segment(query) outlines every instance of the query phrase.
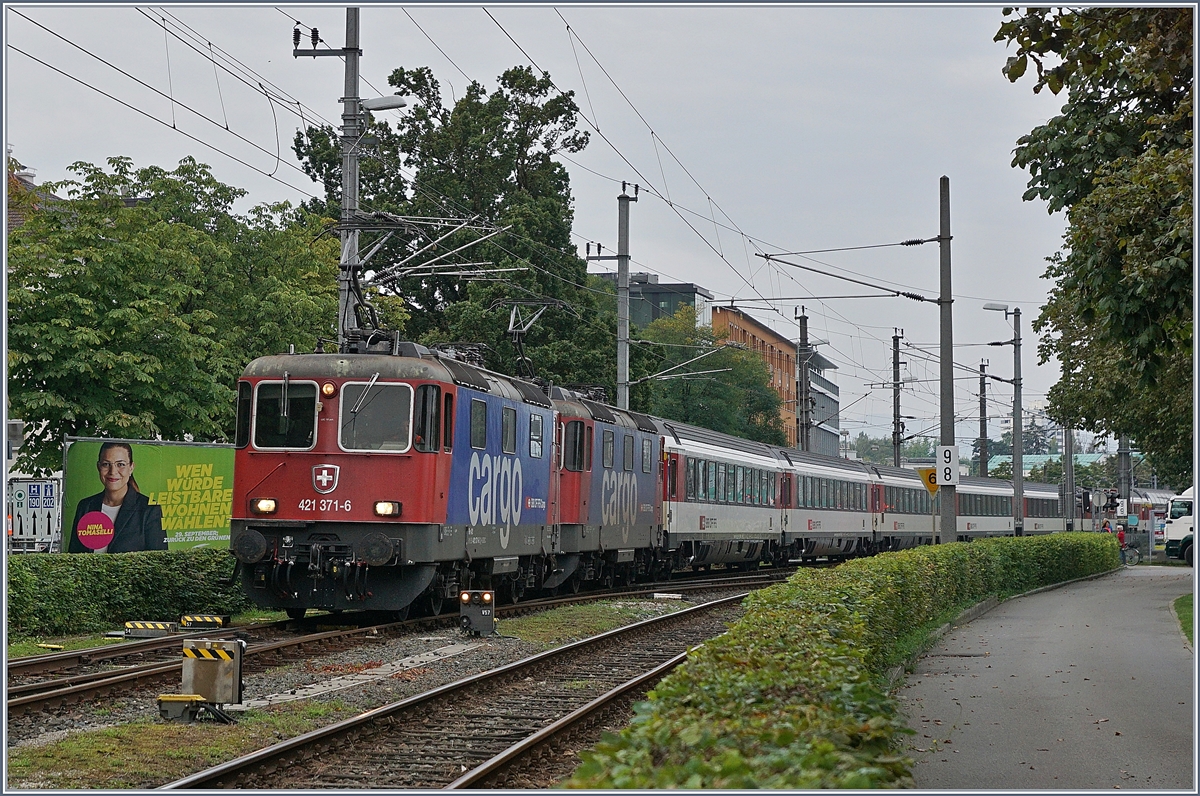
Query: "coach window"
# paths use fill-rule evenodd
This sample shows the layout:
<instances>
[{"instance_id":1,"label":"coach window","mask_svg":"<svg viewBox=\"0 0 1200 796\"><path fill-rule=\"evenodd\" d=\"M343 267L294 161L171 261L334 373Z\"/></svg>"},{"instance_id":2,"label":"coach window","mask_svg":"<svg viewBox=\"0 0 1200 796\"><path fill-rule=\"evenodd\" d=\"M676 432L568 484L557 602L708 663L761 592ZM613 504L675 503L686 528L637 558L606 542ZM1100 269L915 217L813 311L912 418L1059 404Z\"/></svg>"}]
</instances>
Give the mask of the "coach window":
<instances>
[{"instance_id":1,"label":"coach window","mask_svg":"<svg viewBox=\"0 0 1200 796\"><path fill-rule=\"evenodd\" d=\"M584 423L580 421L572 421L564 424L563 443L563 467L567 470L577 472L584 470Z\"/></svg>"},{"instance_id":2,"label":"coach window","mask_svg":"<svg viewBox=\"0 0 1200 796\"><path fill-rule=\"evenodd\" d=\"M485 449L487 440L487 406L485 401L472 399L470 410L470 443L472 448L479 449Z\"/></svg>"},{"instance_id":3,"label":"coach window","mask_svg":"<svg viewBox=\"0 0 1200 796\"><path fill-rule=\"evenodd\" d=\"M414 446L418 451L427 452L438 452L440 445L440 388L436 385L421 385L416 391L414 413Z\"/></svg>"},{"instance_id":4,"label":"coach window","mask_svg":"<svg viewBox=\"0 0 1200 796\"><path fill-rule=\"evenodd\" d=\"M706 499L712 501L716 499L717 493L716 489L717 481L717 469L714 462L710 461L706 461L705 467L706 471L706 480L707 486Z\"/></svg>"},{"instance_id":5,"label":"coach window","mask_svg":"<svg viewBox=\"0 0 1200 796\"><path fill-rule=\"evenodd\" d=\"M453 410L454 396L447 392L444 397L443 426L443 433L444 451L451 452L453 444Z\"/></svg>"},{"instance_id":6,"label":"coach window","mask_svg":"<svg viewBox=\"0 0 1200 796\"><path fill-rule=\"evenodd\" d=\"M531 458L541 459L543 455L543 416L537 413L530 414L529 439L529 453Z\"/></svg>"},{"instance_id":7,"label":"coach window","mask_svg":"<svg viewBox=\"0 0 1200 796\"><path fill-rule=\"evenodd\" d=\"M634 437L631 435L623 435L623 469L626 471L632 471L634 468Z\"/></svg>"},{"instance_id":8,"label":"coach window","mask_svg":"<svg viewBox=\"0 0 1200 796\"><path fill-rule=\"evenodd\" d=\"M410 385L381 383L344 383L341 392L340 445L343 450L404 452L411 448L411 423L414 391Z\"/></svg>"},{"instance_id":9,"label":"coach window","mask_svg":"<svg viewBox=\"0 0 1200 796\"><path fill-rule=\"evenodd\" d=\"M311 382L303 383L286 380L281 382L261 383L257 385L253 435L255 447L263 449L311 449L315 441L317 391L316 384ZM407 423L408 409L406 405L404 416Z\"/></svg>"},{"instance_id":10,"label":"coach window","mask_svg":"<svg viewBox=\"0 0 1200 796\"><path fill-rule=\"evenodd\" d=\"M614 465L614 455L615 435L613 431L604 429L602 439L602 466L607 469L612 469Z\"/></svg>"},{"instance_id":11,"label":"coach window","mask_svg":"<svg viewBox=\"0 0 1200 796\"><path fill-rule=\"evenodd\" d=\"M240 449L249 445L252 401L252 386L247 382L238 382L238 389L235 440L235 447Z\"/></svg>"},{"instance_id":12,"label":"coach window","mask_svg":"<svg viewBox=\"0 0 1200 796\"><path fill-rule=\"evenodd\" d=\"M696 461L691 457L685 457L686 466L685 473L685 498L692 501L696 496Z\"/></svg>"},{"instance_id":13,"label":"coach window","mask_svg":"<svg viewBox=\"0 0 1200 796\"><path fill-rule=\"evenodd\" d=\"M508 407L502 407L502 431L501 435L502 449L503 453L516 454L516 433L517 417L515 409Z\"/></svg>"},{"instance_id":14,"label":"coach window","mask_svg":"<svg viewBox=\"0 0 1200 796\"><path fill-rule=\"evenodd\" d=\"M740 503L745 503L745 469L741 466L736 466L734 480L734 491L733 502Z\"/></svg>"},{"instance_id":15,"label":"coach window","mask_svg":"<svg viewBox=\"0 0 1200 796\"><path fill-rule=\"evenodd\" d=\"M667 471L668 493L670 498L674 499L677 498L677 489L678 467L677 458L671 458L668 462Z\"/></svg>"},{"instance_id":16,"label":"coach window","mask_svg":"<svg viewBox=\"0 0 1200 796\"><path fill-rule=\"evenodd\" d=\"M726 464L718 462L716 466L716 493L714 497L718 502L722 502L726 500Z\"/></svg>"},{"instance_id":17,"label":"coach window","mask_svg":"<svg viewBox=\"0 0 1200 796\"><path fill-rule=\"evenodd\" d=\"M651 439L643 439L642 444L642 473L651 473L653 460L653 448Z\"/></svg>"}]
</instances>

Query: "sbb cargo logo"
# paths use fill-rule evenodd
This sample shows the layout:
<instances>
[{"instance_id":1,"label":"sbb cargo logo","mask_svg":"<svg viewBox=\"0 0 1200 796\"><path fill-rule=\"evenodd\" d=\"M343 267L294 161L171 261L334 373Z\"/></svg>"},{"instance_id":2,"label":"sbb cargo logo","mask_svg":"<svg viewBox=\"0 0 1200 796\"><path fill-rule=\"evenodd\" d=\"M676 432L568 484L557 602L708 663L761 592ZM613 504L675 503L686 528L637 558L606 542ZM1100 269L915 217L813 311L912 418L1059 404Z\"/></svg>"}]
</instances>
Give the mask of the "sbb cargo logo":
<instances>
[{"instance_id":1,"label":"sbb cargo logo","mask_svg":"<svg viewBox=\"0 0 1200 796\"><path fill-rule=\"evenodd\" d=\"M525 509L546 509L546 501L540 498L526 497L525 500Z\"/></svg>"}]
</instances>

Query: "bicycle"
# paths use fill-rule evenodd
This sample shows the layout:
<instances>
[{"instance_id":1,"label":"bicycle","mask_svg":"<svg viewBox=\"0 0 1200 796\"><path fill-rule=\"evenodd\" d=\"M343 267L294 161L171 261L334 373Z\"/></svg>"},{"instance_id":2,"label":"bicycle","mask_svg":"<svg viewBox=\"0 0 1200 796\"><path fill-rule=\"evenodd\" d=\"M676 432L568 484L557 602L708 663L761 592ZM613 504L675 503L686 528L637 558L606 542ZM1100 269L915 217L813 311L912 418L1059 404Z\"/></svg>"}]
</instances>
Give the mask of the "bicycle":
<instances>
[{"instance_id":1,"label":"bicycle","mask_svg":"<svg viewBox=\"0 0 1200 796\"><path fill-rule=\"evenodd\" d=\"M1141 555L1139 549L1136 547L1127 545L1123 548L1124 558L1124 566L1130 567L1135 566L1140 562Z\"/></svg>"}]
</instances>

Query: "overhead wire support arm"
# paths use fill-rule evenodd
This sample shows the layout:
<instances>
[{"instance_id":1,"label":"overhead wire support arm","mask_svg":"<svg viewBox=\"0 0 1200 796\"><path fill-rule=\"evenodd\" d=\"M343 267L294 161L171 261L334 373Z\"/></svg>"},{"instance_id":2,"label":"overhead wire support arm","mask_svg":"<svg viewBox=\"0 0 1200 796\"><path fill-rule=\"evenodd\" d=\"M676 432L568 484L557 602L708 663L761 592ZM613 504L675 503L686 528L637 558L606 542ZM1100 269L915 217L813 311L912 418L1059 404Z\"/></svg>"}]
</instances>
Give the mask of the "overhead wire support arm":
<instances>
[{"instance_id":1,"label":"overhead wire support arm","mask_svg":"<svg viewBox=\"0 0 1200 796\"><path fill-rule=\"evenodd\" d=\"M900 291L863 281L781 259L779 255L760 253L755 253L755 256L771 261L841 280L864 286L873 289L882 291L894 297L904 297L916 301L932 303L940 303L938 299L929 298L916 293L905 291Z\"/></svg>"}]
</instances>

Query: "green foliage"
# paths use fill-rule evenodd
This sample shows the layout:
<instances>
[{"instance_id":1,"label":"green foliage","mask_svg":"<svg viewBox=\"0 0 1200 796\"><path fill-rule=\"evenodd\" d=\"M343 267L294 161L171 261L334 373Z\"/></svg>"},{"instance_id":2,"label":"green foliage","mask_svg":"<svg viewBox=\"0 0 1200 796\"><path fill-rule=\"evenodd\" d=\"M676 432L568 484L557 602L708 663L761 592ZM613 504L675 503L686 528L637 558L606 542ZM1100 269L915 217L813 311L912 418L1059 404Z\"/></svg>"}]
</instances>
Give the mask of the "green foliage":
<instances>
[{"instance_id":1,"label":"green foliage","mask_svg":"<svg viewBox=\"0 0 1200 796\"><path fill-rule=\"evenodd\" d=\"M197 612L219 614L237 613L247 605L238 583L224 583L232 573L234 562L227 550L201 548L184 551L151 551L110 555L56 554L19 555L7 557L8 599L8 632L10 636L59 635L104 631L123 627L126 621L178 621L179 615Z\"/></svg>"},{"instance_id":2,"label":"green foliage","mask_svg":"<svg viewBox=\"0 0 1200 796\"><path fill-rule=\"evenodd\" d=\"M255 207L246 217L233 214L231 205L246 192L217 182L207 167L188 157L171 173L154 166L136 170L128 158L110 158L110 170L80 162L70 167L80 178L42 187L68 195L65 201L44 203L18 228L9 232L9 414L26 420L33 431L17 460L17 467L34 475L60 469L64 435L220 441L233 436L234 386L247 361L257 356L286 350L289 343L312 348L318 335L330 335L336 306L336 241L315 241L321 231L319 220L283 204Z\"/></svg>"},{"instance_id":3,"label":"green foliage","mask_svg":"<svg viewBox=\"0 0 1200 796\"><path fill-rule=\"evenodd\" d=\"M894 449L891 437L882 437L876 438L870 437L864 432L859 432L855 442L855 449L860 459L879 464L894 464ZM915 438L901 444L901 456L908 459L919 458L932 458L934 454L934 444L931 438Z\"/></svg>"},{"instance_id":4,"label":"green foliage","mask_svg":"<svg viewBox=\"0 0 1200 796\"><path fill-rule=\"evenodd\" d=\"M740 437L778 445L787 445L780 414L781 399L770 385L770 371L765 361L756 352L732 348L719 349L722 342L709 326L697 326L695 308L683 304L674 316L654 320L642 333L644 339L657 343L658 359L644 361L649 373L660 373L680 364L684 366L667 374L725 370L717 373L650 381L644 390L635 394L635 407L660 417L693 424ZM687 361L714 351L693 364L683 365Z\"/></svg>"},{"instance_id":5,"label":"green foliage","mask_svg":"<svg viewBox=\"0 0 1200 796\"><path fill-rule=\"evenodd\" d=\"M1003 71L1012 82L1021 78L1032 60L1038 73L1033 90L1069 91L1062 113L1019 140L1012 165L1028 169L1030 178L1026 199L1044 198L1050 211L1067 210L1069 225L1063 250L1052 257L1046 275L1057 283L1033 328L1041 334L1040 361L1058 358L1063 377L1048 393L1051 416L1077 428L1113 436L1129 435L1150 455L1161 477L1178 484L1192 481L1192 359L1193 9L1185 8L1029 8L1014 16L1014 9L1004 9L1006 19L995 38L1018 46Z\"/></svg>"},{"instance_id":6,"label":"green foliage","mask_svg":"<svg viewBox=\"0 0 1200 796\"><path fill-rule=\"evenodd\" d=\"M1005 596L1115 568L1120 558L1114 538L1095 534L1057 534L1049 536L995 539L935 546L859 559L830 570L801 569L787 583L754 593L746 601L746 615L725 634L690 653L688 661L659 683L646 701L635 706L634 722L619 734L607 734L594 750L582 753L583 763L565 786L576 788L768 788L785 789L911 787L910 761L895 752L897 735L909 732L894 703L880 687L884 674L911 639L912 630L992 595Z\"/></svg>"},{"instance_id":7,"label":"green foliage","mask_svg":"<svg viewBox=\"0 0 1200 796\"><path fill-rule=\"evenodd\" d=\"M372 120L369 133L379 140L371 157L361 162L360 204L366 210L429 218L472 218L511 230L466 249L457 261L490 263L486 268L504 271L488 281L471 281L458 276L409 276L385 288L381 301L389 296L406 308L405 334L425 344L460 342L485 344L487 366L500 372L516 372L518 355L507 333L513 301L544 302L550 305L525 337L525 351L538 375L559 384L599 384L615 391L615 316L600 306L570 237L573 212L568 173L553 157L560 152L579 152L587 145L587 133L575 129L578 110L571 96L557 94L547 74L537 75L528 67L514 67L500 75L493 93L474 81L450 108L444 104L438 82L429 68L405 69L395 68L388 82L410 98L410 107L393 128L385 122ZM316 126L296 135L294 149L310 175L326 186L325 212L334 213L340 200L341 158L335 129ZM429 241L422 233L401 230L384 246L372 261L380 268L401 260ZM426 253L430 257L464 246L480 237L480 231L464 230ZM415 173L411 181L403 176L401 167Z\"/></svg>"}]
</instances>

